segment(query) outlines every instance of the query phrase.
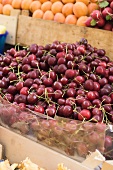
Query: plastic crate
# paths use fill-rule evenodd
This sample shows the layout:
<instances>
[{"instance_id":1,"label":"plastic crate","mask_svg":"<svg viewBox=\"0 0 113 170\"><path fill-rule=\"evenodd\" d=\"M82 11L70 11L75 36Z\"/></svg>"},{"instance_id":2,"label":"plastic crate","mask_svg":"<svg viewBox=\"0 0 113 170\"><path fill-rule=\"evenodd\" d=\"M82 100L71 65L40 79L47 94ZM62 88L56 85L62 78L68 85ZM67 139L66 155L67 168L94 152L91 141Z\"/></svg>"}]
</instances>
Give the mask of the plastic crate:
<instances>
[{"instance_id":1,"label":"plastic crate","mask_svg":"<svg viewBox=\"0 0 113 170\"><path fill-rule=\"evenodd\" d=\"M4 34L0 34L0 53L3 54L4 52L4 48L6 40L6 38L8 34L7 30Z\"/></svg>"}]
</instances>

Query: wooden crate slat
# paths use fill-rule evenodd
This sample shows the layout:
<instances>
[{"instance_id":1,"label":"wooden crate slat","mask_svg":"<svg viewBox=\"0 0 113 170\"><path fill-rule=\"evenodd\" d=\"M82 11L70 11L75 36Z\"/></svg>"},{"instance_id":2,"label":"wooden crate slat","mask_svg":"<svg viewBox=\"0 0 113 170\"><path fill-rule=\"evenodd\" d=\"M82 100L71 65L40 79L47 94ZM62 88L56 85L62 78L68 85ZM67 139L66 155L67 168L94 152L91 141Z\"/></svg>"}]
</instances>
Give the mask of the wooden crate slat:
<instances>
[{"instance_id":1,"label":"wooden crate slat","mask_svg":"<svg viewBox=\"0 0 113 170\"><path fill-rule=\"evenodd\" d=\"M31 18L33 17L24 16L20 15L22 16L19 16L18 26L17 37L17 43L19 43L23 45L29 45L33 43L38 43L36 44L44 45L48 43L52 43L55 40L60 40L60 41L73 43L80 40L82 37L87 38L88 42L93 46L97 47L98 48L103 48L107 51L107 55L113 59L113 46L112 48L113 40L113 32L102 30L92 28L84 27L80 27L73 25L66 24L62 24L51 21L47 21L39 19Z\"/></svg>"},{"instance_id":2,"label":"wooden crate slat","mask_svg":"<svg viewBox=\"0 0 113 170\"><path fill-rule=\"evenodd\" d=\"M0 15L0 25L2 25L6 26L8 33L9 33L7 37L6 42L8 44L15 45L16 43L16 38L17 24L17 17L13 16L10 16Z\"/></svg>"}]
</instances>

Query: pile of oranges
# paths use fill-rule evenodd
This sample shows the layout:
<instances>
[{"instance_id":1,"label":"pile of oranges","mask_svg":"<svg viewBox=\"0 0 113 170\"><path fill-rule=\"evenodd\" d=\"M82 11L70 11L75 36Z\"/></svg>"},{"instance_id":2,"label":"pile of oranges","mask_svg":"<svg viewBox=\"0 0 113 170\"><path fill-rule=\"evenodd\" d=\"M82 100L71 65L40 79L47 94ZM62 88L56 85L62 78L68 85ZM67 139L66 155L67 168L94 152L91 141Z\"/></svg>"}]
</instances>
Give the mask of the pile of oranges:
<instances>
[{"instance_id":1,"label":"pile of oranges","mask_svg":"<svg viewBox=\"0 0 113 170\"><path fill-rule=\"evenodd\" d=\"M34 18L38 18L46 20L52 20L57 22L69 24L73 24L79 26L85 26L85 22L92 11L93 11L99 8L97 1L98 0L0 0L0 14L9 15L10 15L10 11L13 9L19 9L28 10L32 13L32 17Z\"/></svg>"}]
</instances>

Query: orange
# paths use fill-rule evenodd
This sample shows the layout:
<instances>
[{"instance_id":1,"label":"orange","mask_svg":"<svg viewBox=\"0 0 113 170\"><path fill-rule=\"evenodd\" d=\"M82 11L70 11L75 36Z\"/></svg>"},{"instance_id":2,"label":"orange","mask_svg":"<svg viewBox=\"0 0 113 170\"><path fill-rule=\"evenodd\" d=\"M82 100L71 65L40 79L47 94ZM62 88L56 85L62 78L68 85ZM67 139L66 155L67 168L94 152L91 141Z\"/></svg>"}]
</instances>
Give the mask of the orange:
<instances>
[{"instance_id":1,"label":"orange","mask_svg":"<svg viewBox=\"0 0 113 170\"><path fill-rule=\"evenodd\" d=\"M45 2L49 1L47 0L39 0L41 3L42 4Z\"/></svg>"},{"instance_id":2,"label":"orange","mask_svg":"<svg viewBox=\"0 0 113 170\"><path fill-rule=\"evenodd\" d=\"M78 18L76 25L79 26L86 26L85 23L88 18L87 16L82 16Z\"/></svg>"},{"instance_id":3,"label":"orange","mask_svg":"<svg viewBox=\"0 0 113 170\"><path fill-rule=\"evenodd\" d=\"M0 14L4 13L3 12L3 6L0 2Z\"/></svg>"},{"instance_id":4,"label":"orange","mask_svg":"<svg viewBox=\"0 0 113 170\"><path fill-rule=\"evenodd\" d=\"M43 16L43 19L46 20L53 20L54 18L54 13L53 15L52 11L49 11L49 10L45 12Z\"/></svg>"},{"instance_id":5,"label":"orange","mask_svg":"<svg viewBox=\"0 0 113 170\"><path fill-rule=\"evenodd\" d=\"M53 3L58 1L62 1L60 0L49 0Z\"/></svg>"},{"instance_id":6,"label":"orange","mask_svg":"<svg viewBox=\"0 0 113 170\"><path fill-rule=\"evenodd\" d=\"M62 9L62 13L66 16L70 15L68 14L73 14L73 3L68 3L64 5Z\"/></svg>"},{"instance_id":7,"label":"orange","mask_svg":"<svg viewBox=\"0 0 113 170\"><path fill-rule=\"evenodd\" d=\"M73 6L73 11L76 17L79 18L79 17L88 15L88 7L82 2L76 2Z\"/></svg>"},{"instance_id":8,"label":"orange","mask_svg":"<svg viewBox=\"0 0 113 170\"><path fill-rule=\"evenodd\" d=\"M62 0L62 1L64 4L69 3L75 3L77 1L75 0Z\"/></svg>"},{"instance_id":9,"label":"orange","mask_svg":"<svg viewBox=\"0 0 113 170\"><path fill-rule=\"evenodd\" d=\"M77 18L75 17L76 16L71 14L67 16L65 20L65 23L68 24L76 24L77 20Z\"/></svg>"},{"instance_id":10,"label":"orange","mask_svg":"<svg viewBox=\"0 0 113 170\"><path fill-rule=\"evenodd\" d=\"M54 2L52 5L51 10L53 13L53 14L60 13L62 12L63 4L62 2L56 1L58 2Z\"/></svg>"},{"instance_id":11,"label":"orange","mask_svg":"<svg viewBox=\"0 0 113 170\"><path fill-rule=\"evenodd\" d=\"M87 5L90 3L90 0L76 0L76 2L82 2Z\"/></svg>"},{"instance_id":12,"label":"orange","mask_svg":"<svg viewBox=\"0 0 113 170\"><path fill-rule=\"evenodd\" d=\"M38 9L42 8L41 7L41 5L40 1L35 1L31 2L30 6L30 10L32 13Z\"/></svg>"},{"instance_id":13,"label":"orange","mask_svg":"<svg viewBox=\"0 0 113 170\"><path fill-rule=\"evenodd\" d=\"M4 5L8 4L12 4L12 0L2 0L2 4Z\"/></svg>"},{"instance_id":14,"label":"orange","mask_svg":"<svg viewBox=\"0 0 113 170\"><path fill-rule=\"evenodd\" d=\"M21 4L22 0L17 0L19 1L15 0L12 0L12 7L15 9L20 9L21 8Z\"/></svg>"},{"instance_id":15,"label":"orange","mask_svg":"<svg viewBox=\"0 0 113 170\"><path fill-rule=\"evenodd\" d=\"M99 1L97 0L90 0L91 2L96 3Z\"/></svg>"},{"instance_id":16,"label":"orange","mask_svg":"<svg viewBox=\"0 0 113 170\"><path fill-rule=\"evenodd\" d=\"M88 15L89 15L95 10L99 9L99 7L97 3L93 3L91 2L88 6Z\"/></svg>"},{"instance_id":17,"label":"orange","mask_svg":"<svg viewBox=\"0 0 113 170\"><path fill-rule=\"evenodd\" d=\"M10 15L11 11L13 8L10 4L7 4L3 6L3 14L6 15Z\"/></svg>"},{"instance_id":18,"label":"orange","mask_svg":"<svg viewBox=\"0 0 113 170\"><path fill-rule=\"evenodd\" d=\"M21 7L23 10L29 10L30 8L30 6L33 0L22 0Z\"/></svg>"},{"instance_id":19,"label":"orange","mask_svg":"<svg viewBox=\"0 0 113 170\"><path fill-rule=\"evenodd\" d=\"M44 14L42 10L41 9L37 9L39 10L34 11L32 17L35 18L43 18L43 14Z\"/></svg>"},{"instance_id":20,"label":"orange","mask_svg":"<svg viewBox=\"0 0 113 170\"><path fill-rule=\"evenodd\" d=\"M65 16L61 13L56 13L54 17L54 21L61 23L65 23Z\"/></svg>"},{"instance_id":21,"label":"orange","mask_svg":"<svg viewBox=\"0 0 113 170\"><path fill-rule=\"evenodd\" d=\"M44 12L48 11L46 10L51 10L52 2L50 1L46 1L48 2L44 2L41 7L41 10Z\"/></svg>"}]
</instances>

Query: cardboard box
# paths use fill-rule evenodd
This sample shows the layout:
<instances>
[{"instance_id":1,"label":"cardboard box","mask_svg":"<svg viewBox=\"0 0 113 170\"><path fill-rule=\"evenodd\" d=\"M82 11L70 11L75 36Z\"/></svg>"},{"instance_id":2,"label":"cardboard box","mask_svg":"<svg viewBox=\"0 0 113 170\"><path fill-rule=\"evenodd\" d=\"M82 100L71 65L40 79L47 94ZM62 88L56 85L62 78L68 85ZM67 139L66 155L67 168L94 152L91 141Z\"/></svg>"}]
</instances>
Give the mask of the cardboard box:
<instances>
[{"instance_id":1,"label":"cardboard box","mask_svg":"<svg viewBox=\"0 0 113 170\"><path fill-rule=\"evenodd\" d=\"M37 164L41 167L45 168L48 170L56 170L56 168L59 163L63 163L66 166L71 170L100 170L100 165L102 166L102 170L113 170L113 161L105 161L105 159L98 150L93 153L90 154L86 160L81 163L78 162L61 154L31 140L20 135L5 128L1 126L0 127L0 144L1 142L0 149L0 160L2 156L2 146L4 147L5 155L9 160L12 163L18 163L25 159L27 157L28 157L32 160L31 161Z\"/></svg>"},{"instance_id":2,"label":"cardboard box","mask_svg":"<svg viewBox=\"0 0 113 170\"><path fill-rule=\"evenodd\" d=\"M31 161L37 164L41 167L45 168L48 170L56 170L58 164L61 163L62 163L71 170L93 170L83 165L78 162L52 150L44 146L26 138L20 135L5 128L0 126L0 142L3 146L5 151L5 155L9 160L12 163L20 162L26 158L27 157L28 157L32 160Z\"/></svg>"}]
</instances>

